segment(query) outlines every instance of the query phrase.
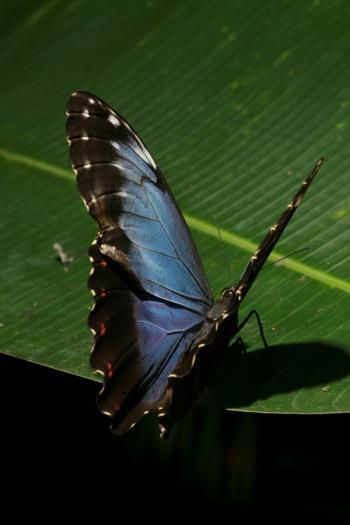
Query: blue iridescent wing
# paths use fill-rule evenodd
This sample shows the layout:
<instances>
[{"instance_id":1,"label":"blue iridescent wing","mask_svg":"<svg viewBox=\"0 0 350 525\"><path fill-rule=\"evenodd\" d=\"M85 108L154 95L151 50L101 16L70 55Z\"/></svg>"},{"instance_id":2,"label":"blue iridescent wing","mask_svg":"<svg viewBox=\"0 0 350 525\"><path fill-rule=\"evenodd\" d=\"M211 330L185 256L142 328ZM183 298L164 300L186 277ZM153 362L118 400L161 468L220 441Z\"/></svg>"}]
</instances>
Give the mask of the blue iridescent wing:
<instances>
[{"instance_id":1,"label":"blue iridescent wing","mask_svg":"<svg viewBox=\"0 0 350 525\"><path fill-rule=\"evenodd\" d=\"M125 432L147 412L157 410L161 413L170 374L178 367L189 346L198 332L212 303L212 295L195 246L182 215L162 174L139 137L122 117L97 97L86 92L77 92L70 97L67 110L67 134L72 165L77 177L77 186L89 212L99 225L100 230L90 249L92 268L89 285L95 297L95 303L89 318L89 324L96 336L90 366L104 376L104 387L99 396L98 403L100 410L112 417L112 430L118 433Z\"/></svg>"}]
</instances>

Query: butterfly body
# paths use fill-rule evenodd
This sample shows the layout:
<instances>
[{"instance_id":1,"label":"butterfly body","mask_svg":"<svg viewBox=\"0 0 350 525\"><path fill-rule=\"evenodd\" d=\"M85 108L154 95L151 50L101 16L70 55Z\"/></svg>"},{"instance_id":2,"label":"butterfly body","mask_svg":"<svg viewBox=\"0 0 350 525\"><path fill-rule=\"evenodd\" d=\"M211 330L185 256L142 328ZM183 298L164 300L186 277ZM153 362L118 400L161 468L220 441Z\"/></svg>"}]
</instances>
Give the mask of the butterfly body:
<instances>
[{"instance_id":1,"label":"butterfly body","mask_svg":"<svg viewBox=\"0 0 350 525\"><path fill-rule=\"evenodd\" d=\"M264 249L256 252L252 257L236 286L226 288L218 301L214 300L198 254L187 225L166 181L146 147L125 119L96 96L83 92L76 92L70 97L67 110L67 134L72 164L77 180L77 186L87 210L99 225L99 232L89 251L92 268L88 285L95 299L88 323L95 336L95 343L91 355L91 368L103 376L104 385L97 402L100 410L112 418L111 430L119 434L125 432L149 412L157 411L162 435L167 436L172 426L196 400L205 387L238 330L238 307L305 192L297 200L262 243Z\"/></svg>"}]
</instances>

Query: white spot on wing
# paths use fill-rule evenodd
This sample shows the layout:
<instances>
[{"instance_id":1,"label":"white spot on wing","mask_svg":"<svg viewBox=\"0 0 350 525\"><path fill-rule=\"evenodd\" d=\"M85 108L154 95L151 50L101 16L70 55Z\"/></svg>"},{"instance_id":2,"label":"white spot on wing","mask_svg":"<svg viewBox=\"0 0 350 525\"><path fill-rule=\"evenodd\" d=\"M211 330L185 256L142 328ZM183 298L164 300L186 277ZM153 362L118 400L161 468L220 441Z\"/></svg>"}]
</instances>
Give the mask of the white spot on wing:
<instances>
[{"instance_id":1,"label":"white spot on wing","mask_svg":"<svg viewBox=\"0 0 350 525\"><path fill-rule=\"evenodd\" d=\"M109 114L108 118L109 122L116 127L120 126L120 122L118 118L112 114Z\"/></svg>"},{"instance_id":2,"label":"white spot on wing","mask_svg":"<svg viewBox=\"0 0 350 525\"><path fill-rule=\"evenodd\" d=\"M90 113L89 113L88 109L84 109L84 112L83 110L82 115L86 118L90 117Z\"/></svg>"},{"instance_id":3,"label":"white spot on wing","mask_svg":"<svg viewBox=\"0 0 350 525\"><path fill-rule=\"evenodd\" d=\"M120 144L119 146L118 142L114 141L112 141L111 144L116 150L120 150Z\"/></svg>"},{"instance_id":4,"label":"white spot on wing","mask_svg":"<svg viewBox=\"0 0 350 525\"><path fill-rule=\"evenodd\" d=\"M101 410L101 413L107 416L112 417L113 417L113 414L110 412L106 410ZM132 428L131 426L130 428Z\"/></svg>"}]
</instances>

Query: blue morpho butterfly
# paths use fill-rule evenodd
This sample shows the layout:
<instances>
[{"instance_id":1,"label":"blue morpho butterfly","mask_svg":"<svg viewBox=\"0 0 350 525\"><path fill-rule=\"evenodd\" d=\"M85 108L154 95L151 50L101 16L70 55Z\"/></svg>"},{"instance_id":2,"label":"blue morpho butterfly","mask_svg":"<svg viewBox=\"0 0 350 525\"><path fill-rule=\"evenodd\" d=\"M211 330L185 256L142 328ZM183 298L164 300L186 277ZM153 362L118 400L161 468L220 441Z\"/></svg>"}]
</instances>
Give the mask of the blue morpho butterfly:
<instances>
[{"instance_id":1,"label":"blue morpho butterfly","mask_svg":"<svg viewBox=\"0 0 350 525\"><path fill-rule=\"evenodd\" d=\"M72 165L77 178L78 189L88 211L101 228L89 251L92 267L88 285L95 299L88 322L96 338L91 357L91 368L104 376L104 385L96 401L100 410L112 418L111 430L118 434L126 432L147 413L157 411L162 438L167 437L173 424L192 406L205 387L232 340L246 322L238 323L238 308L321 166L323 159L318 161L313 171L296 194L276 224L272 227L247 265L237 285L225 288L220 298L215 303L196 248L180 210L164 177L142 141L126 120L96 96L85 92L75 92L69 99L67 111L67 134ZM239 337L230 348L243 345Z\"/></svg>"}]
</instances>

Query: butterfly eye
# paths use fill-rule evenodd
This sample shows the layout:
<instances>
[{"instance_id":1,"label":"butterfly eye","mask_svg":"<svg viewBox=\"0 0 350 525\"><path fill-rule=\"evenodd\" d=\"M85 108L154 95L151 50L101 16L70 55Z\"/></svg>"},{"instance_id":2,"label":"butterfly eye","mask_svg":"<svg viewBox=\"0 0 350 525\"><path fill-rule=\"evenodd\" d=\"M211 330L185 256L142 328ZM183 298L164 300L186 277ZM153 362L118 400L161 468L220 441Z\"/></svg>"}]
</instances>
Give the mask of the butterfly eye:
<instances>
[{"instance_id":1,"label":"butterfly eye","mask_svg":"<svg viewBox=\"0 0 350 525\"><path fill-rule=\"evenodd\" d=\"M230 299L234 294L234 290L235 289L226 287L222 291L221 298L224 299Z\"/></svg>"}]
</instances>

